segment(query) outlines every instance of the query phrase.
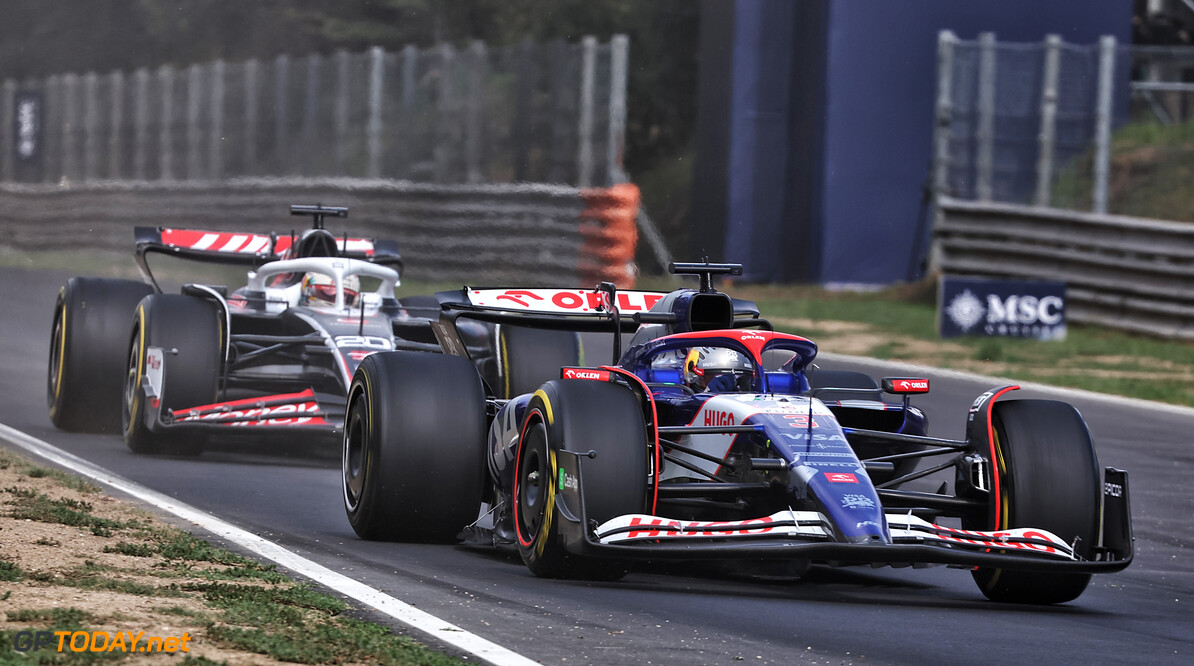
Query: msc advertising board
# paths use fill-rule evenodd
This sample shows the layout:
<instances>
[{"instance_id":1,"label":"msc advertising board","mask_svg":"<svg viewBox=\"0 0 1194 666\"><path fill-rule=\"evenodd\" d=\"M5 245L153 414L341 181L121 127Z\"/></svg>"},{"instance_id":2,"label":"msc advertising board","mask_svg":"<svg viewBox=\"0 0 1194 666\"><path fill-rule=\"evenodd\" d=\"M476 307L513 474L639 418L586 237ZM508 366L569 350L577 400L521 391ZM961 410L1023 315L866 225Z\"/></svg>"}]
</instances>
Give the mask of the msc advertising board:
<instances>
[{"instance_id":1,"label":"msc advertising board","mask_svg":"<svg viewBox=\"0 0 1194 666\"><path fill-rule=\"evenodd\" d=\"M980 336L1028 338L1044 340L1063 340L1066 334L1065 304L1066 296L1066 283L1051 281L1030 281L956 277L947 275L940 279L938 294L938 329L941 337Z\"/></svg>"}]
</instances>

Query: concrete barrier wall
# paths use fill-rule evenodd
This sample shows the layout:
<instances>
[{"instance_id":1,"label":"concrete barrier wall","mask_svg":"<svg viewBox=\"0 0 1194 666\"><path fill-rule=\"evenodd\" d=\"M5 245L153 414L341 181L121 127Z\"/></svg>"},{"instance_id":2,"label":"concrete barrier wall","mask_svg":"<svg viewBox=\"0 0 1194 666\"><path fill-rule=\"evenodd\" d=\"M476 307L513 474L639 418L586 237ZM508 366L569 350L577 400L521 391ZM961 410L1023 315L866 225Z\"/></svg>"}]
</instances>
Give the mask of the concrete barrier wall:
<instances>
[{"instance_id":1,"label":"concrete barrier wall","mask_svg":"<svg viewBox=\"0 0 1194 666\"><path fill-rule=\"evenodd\" d=\"M92 182L69 186L0 184L0 246L17 250L77 249L133 250L133 226L153 226L287 233L304 229L310 219L289 216L289 204L319 204L350 207L349 218L327 220L331 232L398 240L409 280L459 282L477 285L583 286L578 271L584 239L580 228L602 223L581 216L587 207L579 188L534 184L435 186L401 181L325 178L249 178L220 181L152 182ZM620 266L632 278L633 266Z\"/></svg>"}]
</instances>

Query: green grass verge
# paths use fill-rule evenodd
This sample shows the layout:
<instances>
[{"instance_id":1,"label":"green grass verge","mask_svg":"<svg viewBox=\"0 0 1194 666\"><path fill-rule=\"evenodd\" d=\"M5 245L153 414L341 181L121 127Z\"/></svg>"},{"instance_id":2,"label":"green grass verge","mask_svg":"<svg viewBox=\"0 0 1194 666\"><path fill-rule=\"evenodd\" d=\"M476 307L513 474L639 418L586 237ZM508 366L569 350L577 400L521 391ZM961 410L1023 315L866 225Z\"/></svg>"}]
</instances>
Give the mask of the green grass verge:
<instances>
[{"instance_id":1,"label":"green grass verge","mask_svg":"<svg viewBox=\"0 0 1194 666\"><path fill-rule=\"evenodd\" d=\"M92 505L87 502L66 498L54 499L42 493L26 488L11 486L2 490L12 498L4 502L11 506L9 516L19 519L61 524L89 529L96 536L111 536L112 530L138 526L138 522L121 522L92 515Z\"/></svg>"},{"instance_id":2,"label":"green grass verge","mask_svg":"<svg viewBox=\"0 0 1194 666\"><path fill-rule=\"evenodd\" d=\"M10 518L58 524L79 530L102 531L113 540L102 547L101 552L154 561L145 566L131 560L127 566L87 559L69 569L25 570L9 559L0 556L0 582L73 589L72 595L98 591L164 600L200 599L204 610L187 609L174 600L153 608L163 619L154 623L203 627L204 641L223 648L248 654L250 664L254 653L296 663L317 664L359 663L380 664L461 664L461 660L433 651L406 636L396 635L387 627L353 618L346 602L285 577L271 564L265 565L174 528L152 526L143 519L116 520L94 516L92 502L67 497L55 498L51 489L13 485L0 490L0 512ZM69 607L45 608L11 607L12 589L0 594L8 624L18 623L19 629L0 631L0 663L47 664L121 661L133 657L120 652L92 653L59 653L53 649L21 653L11 649L19 631L93 631L126 617L116 612L102 616ZM80 485L0 448L0 468L16 470L32 479L47 479L78 489ZM208 658L174 655L183 664L217 664ZM55 546L70 542L69 534L61 541L39 538L38 545Z\"/></svg>"},{"instance_id":3,"label":"green grass verge","mask_svg":"<svg viewBox=\"0 0 1194 666\"><path fill-rule=\"evenodd\" d=\"M43 478L48 477L53 479L61 485L74 490L85 493L99 493L99 488L78 477L57 469L40 467L32 464L4 450L0 450L0 469L7 469L12 468L30 478Z\"/></svg>"}]
</instances>

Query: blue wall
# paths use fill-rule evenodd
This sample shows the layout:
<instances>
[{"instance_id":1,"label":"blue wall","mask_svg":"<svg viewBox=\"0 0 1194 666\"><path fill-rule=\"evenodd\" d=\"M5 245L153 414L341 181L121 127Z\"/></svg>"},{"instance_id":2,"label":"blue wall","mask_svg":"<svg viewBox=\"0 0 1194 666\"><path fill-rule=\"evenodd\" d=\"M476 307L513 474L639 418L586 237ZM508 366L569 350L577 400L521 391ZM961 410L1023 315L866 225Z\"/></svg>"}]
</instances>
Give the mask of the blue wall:
<instances>
[{"instance_id":1,"label":"blue wall","mask_svg":"<svg viewBox=\"0 0 1194 666\"><path fill-rule=\"evenodd\" d=\"M746 264L746 279L757 281L884 284L918 277L927 231L922 197L930 169L938 31L949 28L961 39L974 40L980 32L994 31L1000 41L1041 41L1048 33L1059 33L1066 42L1089 44L1105 33L1129 44L1133 4L1127 0L1006 0L996 3L925 0L892 2L849 0L734 0L732 27L701 26L703 31L722 29L733 46L713 54L702 48L702 68L713 57L730 57L729 103L726 114L702 113L697 128L702 135L714 122L723 130L725 165L709 164L699 135L694 205L700 252ZM717 93L717 83L702 79L701 97ZM707 240L721 226L724 248ZM723 198L703 188L722 188Z\"/></svg>"}]
</instances>

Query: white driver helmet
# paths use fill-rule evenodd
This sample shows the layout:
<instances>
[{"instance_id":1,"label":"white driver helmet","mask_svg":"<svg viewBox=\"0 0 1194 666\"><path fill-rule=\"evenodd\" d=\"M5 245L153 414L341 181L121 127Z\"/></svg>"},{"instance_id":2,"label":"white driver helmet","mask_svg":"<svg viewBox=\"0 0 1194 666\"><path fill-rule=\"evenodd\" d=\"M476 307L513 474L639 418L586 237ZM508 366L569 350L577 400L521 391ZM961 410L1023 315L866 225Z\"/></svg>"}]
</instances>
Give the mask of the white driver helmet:
<instances>
[{"instance_id":1,"label":"white driver helmet","mask_svg":"<svg viewBox=\"0 0 1194 666\"><path fill-rule=\"evenodd\" d=\"M753 386L754 368L749 358L743 354L731 349L720 347L695 347L689 351L684 365L685 383L696 392L708 391L749 391ZM725 375L726 379L717 379Z\"/></svg>"},{"instance_id":2,"label":"white driver helmet","mask_svg":"<svg viewBox=\"0 0 1194 666\"><path fill-rule=\"evenodd\" d=\"M315 304L324 303L335 304L335 283L331 276L320 273L309 273L304 276L303 283L303 294L305 302ZM352 307L356 302L360 290L359 279L356 275L348 275L343 277L344 303L345 307Z\"/></svg>"}]
</instances>

